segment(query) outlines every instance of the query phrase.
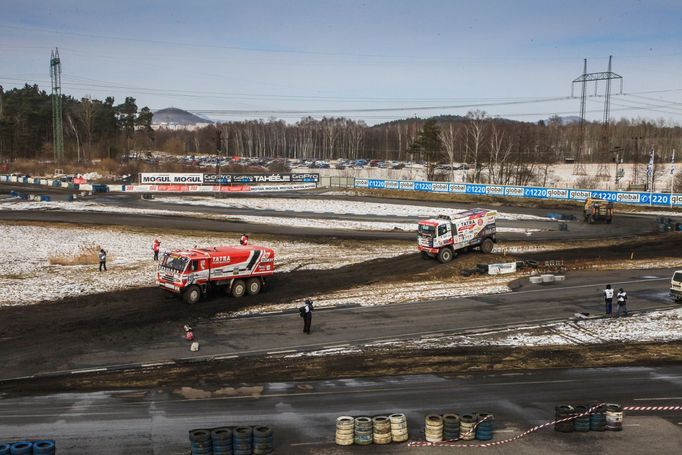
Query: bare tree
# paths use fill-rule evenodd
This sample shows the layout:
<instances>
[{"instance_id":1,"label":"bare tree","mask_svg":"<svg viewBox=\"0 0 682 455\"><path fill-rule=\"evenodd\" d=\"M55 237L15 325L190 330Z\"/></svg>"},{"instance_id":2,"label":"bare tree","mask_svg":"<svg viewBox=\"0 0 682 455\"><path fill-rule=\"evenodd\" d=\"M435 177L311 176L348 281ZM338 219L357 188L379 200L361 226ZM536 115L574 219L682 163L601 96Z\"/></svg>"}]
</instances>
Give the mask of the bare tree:
<instances>
[{"instance_id":1,"label":"bare tree","mask_svg":"<svg viewBox=\"0 0 682 455\"><path fill-rule=\"evenodd\" d=\"M474 170L474 182L477 183L480 181L482 167L479 162L480 156L480 152L482 148L486 126L485 120L486 114L484 111L477 110L468 112L467 117L468 121L466 129L467 133L467 144L471 144L468 148L472 155Z\"/></svg>"},{"instance_id":2,"label":"bare tree","mask_svg":"<svg viewBox=\"0 0 682 455\"><path fill-rule=\"evenodd\" d=\"M511 171L511 165L508 161L511 154L512 146L512 142L505 140L505 134L493 123L491 127L491 131L489 143L490 148L489 152L488 169L490 183L497 184L504 184L509 183Z\"/></svg>"},{"instance_id":3,"label":"bare tree","mask_svg":"<svg viewBox=\"0 0 682 455\"><path fill-rule=\"evenodd\" d=\"M455 182L454 166L456 145L460 130L451 122L446 126L441 128L440 133L440 137L444 153L447 157L450 165L451 181Z\"/></svg>"}]
</instances>

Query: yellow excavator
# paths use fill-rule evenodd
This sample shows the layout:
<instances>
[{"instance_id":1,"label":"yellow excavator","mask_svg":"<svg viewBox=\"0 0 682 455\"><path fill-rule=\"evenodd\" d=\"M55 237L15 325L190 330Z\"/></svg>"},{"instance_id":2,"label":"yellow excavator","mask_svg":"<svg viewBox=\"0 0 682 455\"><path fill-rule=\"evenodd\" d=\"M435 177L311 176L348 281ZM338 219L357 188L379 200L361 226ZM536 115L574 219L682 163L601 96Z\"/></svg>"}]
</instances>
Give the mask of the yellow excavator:
<instances>
[{"instance_id":1,"label":"yellow excavator","mask_svg":"<svg viewBox=\"0 0 682 455\"><path fill-rule=\"evenodd\" d=\"M612 221L614 203L601 199L588 198L585 202L584 209L584 218L586 222L591 224L595 222L603 221L609 225Z\"/></svg>"}]
</instances>

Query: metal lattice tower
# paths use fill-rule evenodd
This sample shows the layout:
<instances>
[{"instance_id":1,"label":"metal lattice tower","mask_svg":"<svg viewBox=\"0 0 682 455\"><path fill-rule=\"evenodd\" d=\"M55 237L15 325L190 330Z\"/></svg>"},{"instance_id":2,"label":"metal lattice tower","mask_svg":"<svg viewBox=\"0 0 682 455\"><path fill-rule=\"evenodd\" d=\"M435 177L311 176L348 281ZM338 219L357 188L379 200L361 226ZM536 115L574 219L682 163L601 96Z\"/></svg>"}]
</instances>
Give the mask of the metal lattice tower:
<instances>
[{"instance_id":1,"label":"metal lattice tower","mask_svg":"<svg viewBox=\"0 0 682 455\"><path fill-rule=\"evenodd\" d=\"M61 82L61 64L57 47L51 54L50 66L51 88L53 123L53 147L54 159L57 164L63 162L64 156L63 129L62 103Z\"/></svg>"},{"instance_id":2,"label":"metal lattice tower","mask_svg":"<svg viewBox=\"0 0 682 455\"><path fill-rule=\"evenodd\" d=\"M584 123L586 96L586 86L587 82L595 82L595 96L597 96L598 90L598 81L602 80L606 81L602 137L598 157L600 165L595 176L601 178L610 178L610 174L607 163L605 161L609 159L609 139L608 132L610 108L611 84L611 80L620 79L620 94L623 94L623 78L622 76L612 72L612 56L609 56L608 70L606 72L586 73L587 61L584 59L584 70L582 75L573 80L572 89L572 97L573 95L573 89L576 83L582 83L581 102L581 151L584 150ZM584 176L584 168L581 162L576 164L581 168ZM574 174L577 172L574 167Z\"/></svg>"},{"instance_id":3,"label":"metal lattice tower","mask_svg":"<svg viewBox=\"0 0 682 455\"><path fill-rule=\"evenodd\" d=\"M579 139L578 150L573 170L573 175L578 175L582 176L587 175L582 161L585 154L585 121L586 99L586 80L583 80L581 84L581 99L580 110L579 133ZM584 59L583 75L587 74L587 59Z\"/></svg>"}]
</instances>

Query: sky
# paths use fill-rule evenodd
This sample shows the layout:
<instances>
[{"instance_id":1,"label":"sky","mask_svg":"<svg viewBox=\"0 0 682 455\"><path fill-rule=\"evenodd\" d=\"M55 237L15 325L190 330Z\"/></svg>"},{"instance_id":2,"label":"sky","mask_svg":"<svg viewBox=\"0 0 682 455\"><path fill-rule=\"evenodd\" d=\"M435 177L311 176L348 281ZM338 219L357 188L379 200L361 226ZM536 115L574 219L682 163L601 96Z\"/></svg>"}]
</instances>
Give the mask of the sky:
<instances>
[{"instance_id":1,"label":"sky","mask_svg":"<svg viewBox=\"0 0 682 455\"><path fill-rule=\"evenodd\" d=\"M583 59L588 58L588 72L606 71L609 55L613 55L613 72L623 77L623 95L618 80L612 82L611 118L644 118L682 123L682 0L594 0L590 1L472 0L336 0L148 1L0 0L0 83L6 90L28 82L50 91L49 62L51 49L60 48L63 92L78 98L88 95L97 98L134 96L139 106L183 108L217 120L265 119L276 118L294 122L305 116L343 116L374 124L401 118L444 114L463 115L478 108L489 115L528 121L579 114L579 98L571 98L572 81L583 73ZM605 88L602 81L595 92L594 83L588 84L587 119L602 120ZM572 94L580 95L580 84Z\"/></svg>"}]
</instances>

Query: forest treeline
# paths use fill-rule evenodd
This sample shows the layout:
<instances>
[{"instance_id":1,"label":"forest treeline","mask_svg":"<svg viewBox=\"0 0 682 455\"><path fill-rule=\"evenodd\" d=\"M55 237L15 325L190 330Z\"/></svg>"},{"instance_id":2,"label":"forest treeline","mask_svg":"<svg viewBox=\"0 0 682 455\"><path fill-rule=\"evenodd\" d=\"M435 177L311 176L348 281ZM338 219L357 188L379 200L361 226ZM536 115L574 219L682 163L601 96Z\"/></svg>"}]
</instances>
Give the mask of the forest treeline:
<instances>
[{"instance_id":1,"label":"forest treeline","mask_svg":"<svg viewBox=\"0 0 682 455\"><path fill-rule=\"evenodd\" d=\"M128 97L118 105L112 96L102 100L63 96L65 157L69 160L118 159L132 151L158 151L187 155L220 153L228 156L277 157L296 159L371 159L466 163L489 176L490 181L504 183L509 175L523 173L525 168L552 164L574 159L586 162L614 162L617 153L622 162L647 163L650 148L656 149L656 162L669 162L673 149L681 144L682 127L660 120L637 119L613 121L607 130L599 123L586 122L582 134L578 122L564 123L559 116L535 123L522 122L490 117L481 111L473 111L464 116L440 116L429 119L411 118L370 126L363 122L340 117L303 118L294 124L272 119L220 123L195 130L151 130L152 113L146 106L139 110L133 97ZM33 84L4 92L0 86L0 159L33 158L50 159L52 155L52 119L50 95Z\"/></svg>"}]
</instances>

